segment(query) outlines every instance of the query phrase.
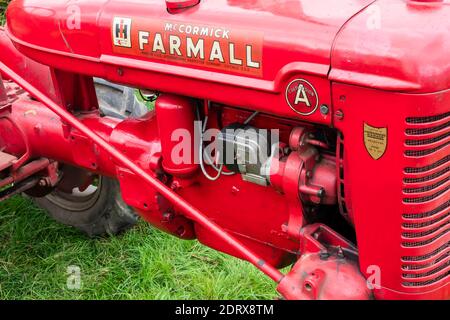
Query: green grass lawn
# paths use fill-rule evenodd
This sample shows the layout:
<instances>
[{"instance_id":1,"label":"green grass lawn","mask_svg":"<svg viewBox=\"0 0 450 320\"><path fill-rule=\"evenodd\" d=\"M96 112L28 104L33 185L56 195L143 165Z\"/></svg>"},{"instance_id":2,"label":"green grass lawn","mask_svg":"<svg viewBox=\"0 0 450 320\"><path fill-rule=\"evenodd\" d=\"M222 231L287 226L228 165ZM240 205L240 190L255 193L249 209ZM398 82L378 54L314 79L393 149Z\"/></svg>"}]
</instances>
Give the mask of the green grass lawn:
<instances>
[{"instance_id":1,"label":"green grass lawn","mask_svg":"<svg viewBox=\"0 0 450 320\"><path fill-rule=\"evenodd\" d=\"M4 12L6 8L7 4L11 0L0 0L0 26L4 24Z\"/></svg>"},{"instance_id":2,"label":"green grass lawn","mask_svg":"<svg viewBox=\"0 0 450 320\"><path fill-rule=\"evenodd\" d=\"M76 230L59 224L53 221L41 210L35 207L30 200L16 197L0 204L0 299L271 299L276 296L274 284L248 263L233 258L206 248L196 241L184 241L176 239L152 228L143 221L132 230L118 237L99 239L88 239ZM67 287L68 274L67 268L73 265L81 269L81 290L72 290Z\"/></svg>"}]
</instances>

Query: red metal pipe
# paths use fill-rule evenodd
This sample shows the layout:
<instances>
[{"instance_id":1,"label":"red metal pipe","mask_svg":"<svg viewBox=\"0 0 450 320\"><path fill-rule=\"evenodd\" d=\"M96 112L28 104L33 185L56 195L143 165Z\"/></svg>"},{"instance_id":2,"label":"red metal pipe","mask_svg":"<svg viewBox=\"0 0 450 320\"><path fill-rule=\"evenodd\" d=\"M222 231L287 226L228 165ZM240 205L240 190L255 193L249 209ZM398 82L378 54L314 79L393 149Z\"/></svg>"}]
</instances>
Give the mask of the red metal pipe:
<instances>
[{"instance_id":1,"label":"red metal pipe","mask_svg":"<svg viewBox=\"0 0 450 320\"><path fill-rule=\"evenodd\" d=\"M25 179L38 172L43 170L49 166L51 162L47 159L43 158L42 159L36 160L27 164L20 169L12 175L2 180L0 180L0 188L2 188L10 184L20 182Z\"/></svg>"},{"instance_id":2,"label":"red metal pipe","mask_svg":"<svg viewBox=\"0 0 450 320\"><path fill-rule=\"evenodd\" d=\"M119 164L130 170L143 179L190 218L198 223L208 230L216 235L234 249L239 252L247 260L273 280L278 283L283 279L284 275L274 267L268 264L234 237L230 235L218 225L209 219L205 215L158 180L150 175L86 126L66 110L61 107L27 81L0 61L0 70L6 75L34 97L45 105L69 125L76 129L85 135L111 156Z\"/></svg>"}]
</instances>

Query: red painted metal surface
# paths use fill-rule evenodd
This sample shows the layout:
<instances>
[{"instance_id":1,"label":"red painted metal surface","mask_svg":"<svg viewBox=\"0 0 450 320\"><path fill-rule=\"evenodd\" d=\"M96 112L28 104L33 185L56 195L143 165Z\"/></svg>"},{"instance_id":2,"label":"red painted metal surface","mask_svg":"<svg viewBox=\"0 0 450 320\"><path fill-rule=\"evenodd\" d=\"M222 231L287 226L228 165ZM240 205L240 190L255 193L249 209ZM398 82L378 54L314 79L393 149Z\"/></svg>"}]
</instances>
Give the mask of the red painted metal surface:
<instances>
[{"instance_id":1,"label":"red painted metal surface","mask_svg":"<svg viewBox=\"0 0 450 320\"><path fill-rule=\"evenodd\" d=\"M6 153L2 152L0 152L0 171L2 171L12 166L12 165L17 159L16 157Z\"/></svg>"},{"instance_id":2,"label":"red painted metal surface","mask_svg":"<svg viewBox=\"0 0 450 320\"><path fill-rule=\"evenodd\" d=\"M359 271L356 248L346 240L325 226L312 224L306 227L302 231L302 251L305 252L295 264L291 272L282 280L278 286L278 291L283 292L286 299L321 300L365 300L372 299L372 293L367 284L366 280ZM338 252L330 254L328 249L331 244L336 245Z\"/></svg>"},{"instance_id":3,"label":"red painted metal surface","mask_svg":"<svg viewBox=\"0 0 450 320\"><path fill-rule=\"evenodd\" d=\"M3 80L1 74L0 75L0 107L1 107L5 106L8 102L8 98L5 86L4 85Z\"/></svg>"},{"instance_id":4,"label":"red painted metal surface","mask_svg":"<svg viewBox=\"0 0 450 320\"><path fill-rule=\"evenodd\" d=\"M25 165L19 170L10 176L4 179L0 180L0 189L10 184L16 183L21 181L37 173L42 171L50 166L51 162L47 159L38 159L40 160L33 161Z\"/></svg>"},{"instance_id":5,"label":"red painted metal surface","mask_svg":"<svg viewBox=\"0 0 450 320\"><path fill-rule=\"evenodd\" d=\"M450 85L450 60L442 53L450 51L450 44L447 39L450 26L450 7L448 1L402 1L378 0L344 26L336 40L332 53L330 79L337 82L341 82L392 91L426 93L448 89Z\"/></svg>"},{"instance_id":6,"label":"red painted metal surface","mask_svg":"<svg viewBox=\"0 0 450 320\"><path fill-rule=\"evenodd\" d=\"M176 15L168 14L164 1L156 0L129 3L125 8L120 1L82 1L77 4L83 13L81 23L84 27L79 30L68 30L66 23L66 2L24 1L19 0L11 4L8 10L8 34L20 51L40 62L64 70L101 77L117 82L152 88L160 91L207 99L231 105L237 105L287 117L302 118L299 114L285 106L285 86L294 79L300 77L314 83L320 99L319 104L331 104L330 86L326 78L330 65L330 55L334 39L344 22L373 1L348 1L344 6L333 0L290 2L281 5L277 2L261 3L257 1L224 1L205 2L193 8ZM253 31L264 35L262 77L250 77L224 70L215 73L212 69L187 67L182 64L123 54L113 53L111 24L115 16L139 18L158 17L163 32L165 22L174 23L196 24L210 26L218 25L225 26L232 31L247 33ZM331 115L322 115L318 110L310 117L311 121L331 124ZM325 8L329 14L323 15Z\"/></svg>"},{"instance_id":7,"label":"red painted metal surface","mask_svg":"<svg viewBox=\"0 0 450 320\"><path fill-rule=\"evenodd\" d=\"M199 4L200 2L200 0L166 0L166 5L168 10L173 13L174 12L178 12L176 11L181 10L192 7Z\"/></svg>"},{"instance_id":8,"label":"red painted metal surface","mask_svg":"<svg viewBox=\"0 0 450 320\"><path fill-rule=\"evenodd\" d=\"M178 96L168 95L161 95L155 103L155 107L158 119L158 124L159 136L161 140L162 154L162 166L165 172L178 177L185 177L193 174L199 169L199 165L195 163L195 155L192 151L184 163L174 163L174 157L173 155L176 151L176 147L180 141L180 136L177 136L176 130L180 130L177 135L185 134L191 138L190 150L194 150L194 140L195 134L194 132L195 112L197 105L193 99Z\"/></svg>"},{"instance_id":9,"label":"red painted metal surface","mask_svg":"<svg viewBox=\"0 0 450 320\"><path fill-rule=\"evenodd\" d=\"M343 112L344 118L336 122L336 127L343 132L343 182L345 190L345 203L353 218L357 234L361 268L363 272L375 265L383 269L382 280L386 287L375 291L377 298L423 298L424 292L428 298L449 298L449 232L450 228L449 211L449 185L448 175L450 147L448 135L450 131L449 120L450 90L432 94L418 95L407 95L353 87L348 85L334 84L335 99L335 107ZM388 144L386 152L380 160L374 161L365 149L363 137L353 133L363 130L364 122L376 127L387 128Z\"/></svg>"},{"instance_id":10,"label":"red painted metal surface","mask_svg":"<svg viewBox=\"0 0 450 320\"><path fill-rule=\"evenodd\" d=\"M31 99L12 83L7 81L7 108L0 122L0 141L3 151L23 160L9 174L28 161L43 158L77 166L119 179L124 200L155 226L182 239L198 238L204 244L251 262L279 284L278 290L287 299L448 299L450 295L449 163L450 75L449 49L450 8L448 1L352 0L339 2L330 0L310 1L202 1L196 6L168 13L166 1L151 0L134 1L124 6L121 1L77 1L81 13L79 29L67 24L66 1L15 0L8 9L6 32L0 31L0 69L3 76L14 81L40 102ZM280 130L281 146L290 150L271 160L280 167L270 170L270 185L262 186L244 181L240 175L226 176L215 182L204 177L196 165L177 165L170 156L176 144L170 139L174 129L185 129L192 134L195 106L212 100L211 108L203 110L210 118L209 127L220 129L234 123L243 123L255 111L262 112L250 122L256 128ZM99 117L92 81L93 75L116 82L164 92L157 103L156 112L139 119L121 121ZM337 216L339 210L355 229L357 247L322 222L320 210ZM373 270L380 270L379 283L369 288L365 279L371 279ZM296 261L293 270L284 277L277 269ZM203 48L205 55L216 58L208 62L201 61ZM204 44L195 32L204 29ZM157 33L165 34L159 44Z\"/></svg>"},{"instance_id":11,"label":"red painted metal surface","mask_svg":"<svg viewBox=\"0 0 450 320\"><path fill-rule=\"evenodd\" d=\"M47 66L37 63L36 62L17 51L12 42L4 31L3 27L0 27L0 45L2 49L2 54L1 61L7 65L17 73L27 77L27 80L35 86L39 90L46 93L46 95L58 103L62 103L60 95L57 92L56 84L53 79L51 69ZM4 79L6 75L0 71Z\"/></svg>"}]
</instances>

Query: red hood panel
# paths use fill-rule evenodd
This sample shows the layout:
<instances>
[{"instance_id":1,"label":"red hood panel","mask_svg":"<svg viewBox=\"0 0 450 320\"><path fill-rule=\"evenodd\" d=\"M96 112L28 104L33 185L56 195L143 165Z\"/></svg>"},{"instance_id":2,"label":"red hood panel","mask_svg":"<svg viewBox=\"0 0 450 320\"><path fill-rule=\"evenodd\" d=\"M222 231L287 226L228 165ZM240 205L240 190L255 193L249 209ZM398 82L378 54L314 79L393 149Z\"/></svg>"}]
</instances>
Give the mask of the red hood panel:
<instances>
[{"instance_id":1,"label":"red hood panel","mask_svg":"<svg viewBox=\"0 0 450 320\"><path fill-rule=\"evenodd\" d=\"M121 56L185 66L213 71L274 81L283 69L300 69L309 73L316 73L326 75L329 70L332 46L336 35L345 22L373 1L369 0L311 0L226 0L202 1L200 5L178 14L168 14L164 0L93 1L82 0L73 5L64 0L16 0L10 6L8 13L8 31L14 41L26 46L33 46L44 51L60 52L90 59L112 56ZM186 51L186 27L191 34L197 30L198 37L193 35L194 42L189 45L197 45L200 38L204 39L202 46L204 60L210 60L212 51L213 62L205 63L188 57ZM153 53L156 33L160 33L165 48ZM124 18L114 38L114 18ZM139 31L149 32L143 34L145 51L139 49ZM177 29L170 31L164 30L167 24L175 25ZM174 41L175 48L169 48L169 41ZM129 34L124 34L124 28L128 33L127 24L131 30ZM127 36L131 37L131 44L126 41ZM120 37L125 37L125 42L121 42Z\"/></svg>"},{"instance_id":2,"label":"red hood panel","mask_svg":"<svg viewBox=\"0 0 450 320\"><path fill-rule=\"evenodd\" d=\"M441 91L450 88L450 0L428 2L379 0L365 9L344 26L336 39L332 56L332 70L329 77L333 81L347 83L386 90L425 93Z\"/></svg>"}]
</instances>

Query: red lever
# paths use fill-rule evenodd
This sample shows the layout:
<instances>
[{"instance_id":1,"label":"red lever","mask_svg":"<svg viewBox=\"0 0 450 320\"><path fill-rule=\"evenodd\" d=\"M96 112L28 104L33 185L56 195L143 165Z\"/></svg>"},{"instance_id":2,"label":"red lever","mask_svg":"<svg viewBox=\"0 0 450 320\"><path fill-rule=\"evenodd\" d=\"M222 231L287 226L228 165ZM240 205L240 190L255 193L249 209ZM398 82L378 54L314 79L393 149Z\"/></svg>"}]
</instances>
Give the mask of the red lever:
<instances>
[{"instance_id":1,"label":"red lever","mask_svg":"<svg viewBox=\"0 0 450 320\"><path fill-rule=\"evenodd\" d=\"M198 5L200 2L200 0L166 0L167 9L170 11L174 10L174 11L182 9L184 9Z\"/></svg>"}]
</instances>

